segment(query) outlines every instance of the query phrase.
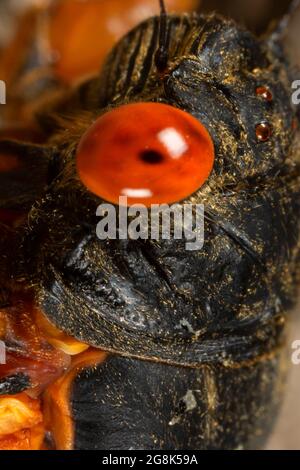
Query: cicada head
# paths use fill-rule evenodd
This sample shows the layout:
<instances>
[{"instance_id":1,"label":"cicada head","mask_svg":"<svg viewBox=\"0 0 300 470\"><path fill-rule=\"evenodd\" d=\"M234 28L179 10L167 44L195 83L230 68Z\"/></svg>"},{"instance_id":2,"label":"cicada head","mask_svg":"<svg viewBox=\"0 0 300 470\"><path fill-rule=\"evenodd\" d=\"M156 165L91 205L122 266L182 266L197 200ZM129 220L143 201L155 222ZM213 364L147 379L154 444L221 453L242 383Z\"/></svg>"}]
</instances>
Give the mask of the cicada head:
<instances>
[{"instance_id":1,"label":"cicada head","mask_svg":"<svg viewBox=\"0 0 300 470\"><path fill-rule=\"evenodd\" d=\"M62 121L64 129L52 139L57 153L55 173L46 195L31 211L31 228L27 243L35 245L33 269L38 287L38 300L47 317L60 328L82 341L105 349L163 360L175 360L183 364L200 363L205 353L202 346L214 338L219 346L210 350L213 357L254 355L274 346L278 334L276 318L294 297L299 235L299 176L296 123L297 111L291 100L291 68L270 38L260 39L232 21L216 15L185 14L164 16L164 33L162 37L162 17L154 17L139 25L119 42L109 56L101 75L79 88L70 119ZM102 202L111 203L119 216L118 196L127 195L131 204L153 202L186 206L204 205L204 244L201 249L187 250L185 235L180 239L98 239L96 232L96 209ZM236 350L229 340L235 332L246 337L243 348ZM159 57L163 38L165 44L164 61ZM250 331L262 330L259 336L248 335Z\"/></svg>"}]
</instances>

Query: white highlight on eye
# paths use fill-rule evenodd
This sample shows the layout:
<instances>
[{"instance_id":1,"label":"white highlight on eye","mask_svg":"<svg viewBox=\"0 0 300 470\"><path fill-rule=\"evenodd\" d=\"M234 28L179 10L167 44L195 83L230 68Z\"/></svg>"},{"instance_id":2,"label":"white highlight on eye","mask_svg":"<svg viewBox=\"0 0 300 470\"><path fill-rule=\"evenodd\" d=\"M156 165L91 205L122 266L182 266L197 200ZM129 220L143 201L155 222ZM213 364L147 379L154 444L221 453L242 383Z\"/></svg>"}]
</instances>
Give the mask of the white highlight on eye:
<instances>
[{"instance_id":1,"label":"white highlight on eye","mask_svg":"<svg viewBox=\"0 0 300 470\"><path fill-rule=\"evenodd\" d=\"M165 129L158 134L158 138L160 142L164 145L171 155L171 157L175 159L179 159L188 149L188 144L179 132L175 129L170 127Z\"/></svg>"},{"instance_id":2,"label":"white highlight on eye","mask_svg":"<svg viewBox=\"0 0 300 470\"><path fill-rule=\"evenodd\" d=\"M151 191L148 189L134 189L126 188L122 190L122 195L132 198L141 198L152 197L153 195L152 191Z\"/></svg>"}]
</instances>

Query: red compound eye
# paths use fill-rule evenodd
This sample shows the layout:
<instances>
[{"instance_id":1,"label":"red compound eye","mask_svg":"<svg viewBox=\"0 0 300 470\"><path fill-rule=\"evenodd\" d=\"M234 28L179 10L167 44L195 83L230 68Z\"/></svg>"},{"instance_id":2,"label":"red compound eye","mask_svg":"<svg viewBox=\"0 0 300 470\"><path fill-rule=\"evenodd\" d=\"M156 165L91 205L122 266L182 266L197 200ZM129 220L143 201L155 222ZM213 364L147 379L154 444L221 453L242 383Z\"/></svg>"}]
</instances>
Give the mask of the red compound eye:
<instances>
[{"instance_id":1,"label":"red compound eye","mask_svg":"<svg viewBox=\"0 0 300 470\"><path fill-rule=\"evenodd\" d=\"M201 187L210 175L214 161L214 146L210 135L204 126L196 119L187 113L168 105L156 103L138 103L119 107L105 114L96 121L83 137L79 145L77 153L77 167L80 178L83 183L90 191L107 201L118 204L120 196L127 196L127 205L141 203L145 205L169 203L177 202L191 195Z\"/></svg>"}]
</instances>

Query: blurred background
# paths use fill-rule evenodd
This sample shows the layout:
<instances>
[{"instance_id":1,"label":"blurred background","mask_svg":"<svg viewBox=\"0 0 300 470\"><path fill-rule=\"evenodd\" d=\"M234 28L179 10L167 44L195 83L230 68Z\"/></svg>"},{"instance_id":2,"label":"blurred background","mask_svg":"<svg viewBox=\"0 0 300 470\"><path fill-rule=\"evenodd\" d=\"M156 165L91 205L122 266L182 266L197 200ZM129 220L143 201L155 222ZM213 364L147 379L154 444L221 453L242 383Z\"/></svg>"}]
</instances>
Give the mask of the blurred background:
<instances>
[{"instance_id":1,"label":"blurred background","mask_svg":"<svg viewBox=\"0 0 300 470\"><path fill-rule=\"evenodd\" d=\"M282 408L276 426L267 446L267 450L300 450L300 365L296 366L290 362L290 366L286 388L286 392ZM293 351L291 346L295 340L300 340L300 303L293 313L290 326L289 339L287 345L289 357L291 357Z\"/></svg>"},{"instance_id":2,"label":"blurred background","mask_svg":"<svg viewBox=\"0 0 300 470\"><path fill-rule=\"evenodd\" d=\"M0 79L6 81L8 90L7 106L1 107L0 122L0 134L16 136L32 136L33 116L35 108L32 102L39 106L46 90L54 93L63 93L79 81L97 72L107 53L118 39L141 20L158 12L158 0L0 0ZM165 0L169 11L185 11L198 10L202 12L216 10L223 14L233 17L257 34L263 34L272 29L287 10L291 2L287 0ZM284 403L275 429L266 449L279 450L300 450L300 367L291 364ZM300 6L299 11L295 14L287 35L288 52L300 69L300 55L298 39L300 28ZM290 357L292 353L291 345L293 341L300 340L300 305L292 317L288 345Z\"/></svg>"}]
</instances>

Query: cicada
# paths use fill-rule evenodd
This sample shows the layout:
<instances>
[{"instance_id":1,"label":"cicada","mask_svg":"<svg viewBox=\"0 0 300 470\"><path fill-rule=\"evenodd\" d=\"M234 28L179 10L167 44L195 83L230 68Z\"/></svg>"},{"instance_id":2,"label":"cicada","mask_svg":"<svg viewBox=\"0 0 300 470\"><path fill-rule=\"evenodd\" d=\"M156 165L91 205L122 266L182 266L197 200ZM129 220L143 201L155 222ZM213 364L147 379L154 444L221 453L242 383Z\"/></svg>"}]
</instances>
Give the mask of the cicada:
<instances>
[{"instance_id":1,"label":"cicada","mask_svg":"<svg viewBox=\"0 0 300 470\"><path fill-rule=\"evenodd\" d=\"M284 36L297 3L269 36L261 40L232 20L213 14L167 14L162 3L162 15L149 18L130 32L114 47L100 73L89 79L51 106L38 110L37 118L47 138L41 143L1 140L0 208L6 211L7 223L1 226L1 301L0 332L7 351L7 363L0 370L0 447L23 449L25 440L32 448L81 449L145 449L149 450L198 449L255 449L263 447L274 423L281 401L286 368L285 323L296 297L299 274L299 112L291 100L291 85L296 73L284 50ZM118 196L128 195L130 204L155 203L204 206L204 246L197 251L186 250L186 238L157 239L109 238L100 240L96 233L98 205L110 202L119 214ZM11 221L12 213L19 216Z\"/></svg>"}]
</instances>

